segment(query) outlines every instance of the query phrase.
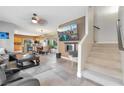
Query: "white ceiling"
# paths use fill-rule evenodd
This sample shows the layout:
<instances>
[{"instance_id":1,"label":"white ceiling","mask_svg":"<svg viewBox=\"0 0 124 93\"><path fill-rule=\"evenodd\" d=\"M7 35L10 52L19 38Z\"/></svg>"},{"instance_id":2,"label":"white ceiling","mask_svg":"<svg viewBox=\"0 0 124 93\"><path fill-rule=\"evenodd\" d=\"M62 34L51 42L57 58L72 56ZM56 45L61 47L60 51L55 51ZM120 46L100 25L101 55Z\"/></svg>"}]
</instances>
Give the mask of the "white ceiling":
<instances>
[{"instance_id":1,"label":"white ceiling","mask_svg":"<svg viewBox=\"0 0 124 93\"><path fill-rule=\"evenodd\" d=\"M1 6L0 9L0 21L3 21L15 24L19 27L17 29L16 27L15 33L22 34L34 35L38 35L41 34L40 30L43 29L44 33L48 33L54 31L56 31L57 27L61 24L69 21L80 17L83 16L84 16L85 12L85 8L87 7L79 6ZM42 18L46 20L47 20L48 23L47 24L43 26L36 24L31 23L32 14L35 13Z\"/></svg>"}]
</instances>

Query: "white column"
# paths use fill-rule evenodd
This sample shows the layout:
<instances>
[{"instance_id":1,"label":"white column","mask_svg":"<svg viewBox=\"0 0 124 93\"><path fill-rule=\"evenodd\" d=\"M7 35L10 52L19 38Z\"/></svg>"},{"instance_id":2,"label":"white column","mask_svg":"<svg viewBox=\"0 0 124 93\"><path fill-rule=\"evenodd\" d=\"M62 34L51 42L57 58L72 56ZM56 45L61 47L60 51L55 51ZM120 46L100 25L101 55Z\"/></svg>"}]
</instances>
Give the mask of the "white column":
<instances>
[{"instance_id":1,"label":"white column","mask_svg":"<svg viewBox=\"0 0 124 93\"><path fill-rule=\"evenodd\" d=\"M78 57L77 70L77 77L80 78L81 78L82 74L81 76L81 70L82 72L81 67L82 61L81 63L82 59L82 56L81 58L82 54L82 50L81 52L82 49L80 43L78 46Z\"/></svg>"}]
</instances>

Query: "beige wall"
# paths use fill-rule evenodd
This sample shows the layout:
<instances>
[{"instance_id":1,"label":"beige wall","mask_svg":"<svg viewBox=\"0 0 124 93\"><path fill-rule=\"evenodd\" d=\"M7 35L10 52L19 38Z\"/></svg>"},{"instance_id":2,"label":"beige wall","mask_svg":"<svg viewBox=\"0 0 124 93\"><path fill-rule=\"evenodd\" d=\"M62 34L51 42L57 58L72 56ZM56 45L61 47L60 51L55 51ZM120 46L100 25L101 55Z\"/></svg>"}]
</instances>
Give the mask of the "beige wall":
<instances>
[{"instance_id":1,"label":"beige wall","mask_svg":"<svg viewBox=\"0 0 124 93\"><path fill-rule=\"evenodd\" d=\"M80 17L80 18L67 22L63 24L59 25L59 27L62 27L72 23L77 23L78 28L77 31L78 29L79 42L84 35L85 30L84 32L85 28L85 17ZM61 41L59 41L59 52L63 55L61 56L68 57L68 52L66 52L66 47L65 42ZM72 41L71 43L73 43ZM67 42L66 43L67 45ZM77 41L77 43L78 43L78 42Z\"/></svg>"}]
</instances>

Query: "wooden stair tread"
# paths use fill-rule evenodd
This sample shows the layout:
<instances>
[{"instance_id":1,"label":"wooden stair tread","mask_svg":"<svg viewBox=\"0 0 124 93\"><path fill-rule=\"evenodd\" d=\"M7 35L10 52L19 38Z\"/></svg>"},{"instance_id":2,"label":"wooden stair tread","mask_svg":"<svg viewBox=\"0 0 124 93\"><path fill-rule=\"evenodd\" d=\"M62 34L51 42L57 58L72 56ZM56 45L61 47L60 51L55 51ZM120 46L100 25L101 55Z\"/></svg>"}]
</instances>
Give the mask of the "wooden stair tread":
<instances>
[{"instance_id":1,"label":"wooden stair tread","mask_svg":"<svg viewBox=\"0 0 124 93\"><path fill-rule=\"evenodd\" d=\"M118 45L116 44L96 44L98 43L94 44L91 50L87 59L87 61L85 65L85 70L92 71L98 74L99 75L104 76L109 79L112 80L116 79L118 80L122 80L121 62L119 48L118 50ZM112 82L114 82L113 80Z\"/></svg>"},{"instance_id":2,"label":"wooden stair tread","mask_svg":"<svg viewBox=\"0 0 124 93\"><path fill-rule=\"evenodd\" d=\"M104 63L104 64L100 62L91 61L93 62L89 61L87 61L88 64L93 64L100 67L113 69L118 70L120 70L121 64L119 63ZM111 64L112 64L112 65L111 66Z\"/></svg>"},{"instance_id":3,"label":"wooden stair tread","mask_svg":"<svg viewBox=\"0 0 124 93\"><path fill-rule=\"evenodd\" d=\"M89 55L90 56L95 58L99 58L103 59L112 60L119 61L120 63L120 54L118 53L115 54L111 53L107 53L107 54L102 52L92 51L91 51Z\"/></svg>"},{"instance_id":4,"label":"wooden stair tread","mask_svg":"<svg viewBox=\"0 0 124 93\"><path fill-rule=\"evenodd\" d=\"M102 73L104 75L110 76L118 79L122 79L122 73L120 69L115 69L107 68L102 66L98 66L94 64L90 63L88 63L85 65L86 69L87 69L98 72L98 73Z\"/></svg>"},{"instance_id":5,"label":"wooden stair tread","mask_svg":"<svg viewBox=\"0 0 124 93\"><path fill-rule=\"evenodd\" d=\"M83 77L89 79L102 85L109 86L122 86L123 84L121 79L117 79L110 76L107 76L103 74L95 72L96 71L89 70L85 69L87 70L84 70L83 75Z\"/></svg>"}]
</instances>

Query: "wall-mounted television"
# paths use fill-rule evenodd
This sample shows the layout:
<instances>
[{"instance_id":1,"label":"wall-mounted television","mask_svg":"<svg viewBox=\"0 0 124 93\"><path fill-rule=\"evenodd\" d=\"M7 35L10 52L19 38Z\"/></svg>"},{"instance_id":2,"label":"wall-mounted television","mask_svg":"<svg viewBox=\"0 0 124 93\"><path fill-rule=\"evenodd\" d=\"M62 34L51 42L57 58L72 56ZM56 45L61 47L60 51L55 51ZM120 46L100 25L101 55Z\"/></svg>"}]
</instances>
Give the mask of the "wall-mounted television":
<instances>
[{"instance_id":1,"label":"wall-mounted television","mask_svg":"<svg viewBox=\"0 0 124 93\"><path fill-rule=\"evenodd\" d=\"M7 32L0 32L0 39L9 39L9 33Z\"/></svg>"},{"instance_id":2,"label":"wall-mounted television","mask_svg":"<svg viewBox=\"0 0 124 93\"><path fill-rule=\"evenodd\" d=\"M62 27L61 26L58 30L58 36L60 41L77 41L79 38L78 37L77 24L75 23L71 24L70 24L66 26Z\"/></svg>"}]
</instances>

